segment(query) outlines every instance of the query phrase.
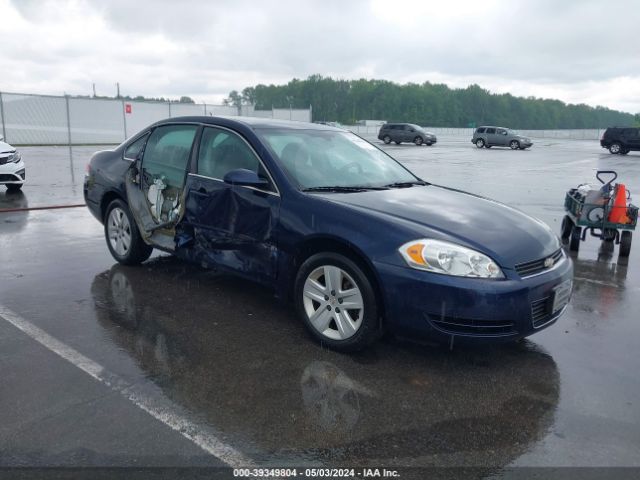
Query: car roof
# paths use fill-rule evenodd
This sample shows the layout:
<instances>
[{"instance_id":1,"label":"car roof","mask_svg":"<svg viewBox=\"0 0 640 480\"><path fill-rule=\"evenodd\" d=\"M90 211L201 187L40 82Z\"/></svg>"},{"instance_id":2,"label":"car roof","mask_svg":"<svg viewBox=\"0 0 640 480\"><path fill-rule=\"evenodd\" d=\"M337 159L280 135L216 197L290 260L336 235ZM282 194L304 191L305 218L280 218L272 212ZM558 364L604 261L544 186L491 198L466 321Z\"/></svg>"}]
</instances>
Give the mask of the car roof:
<instances>
[{"instance_id":1,"label":"car roof","mask_svg":"<svg viewBox=\"0 0 640 480\"><path fill-rule=\"evenodd\" d=\"M478 127L477 126L477 130L479 128L499 128L507 130L511 130L510 129L509 127L496 126L488 125L483 125Z\"/></svg>"},{"instance_id":2,"label":"car roof","mask_svg":"<svg viewBox=\"0 0 640 480\"><path fill-rule=\"evenodd\" d=\"M174 117L165 119L154 123L154 126L176 123L198 123L214 125L236 126L237 127L243 126L253 129L259 128L264 129L268 128L279 129L314 130L345 131L342 129L331 126L315 123L256 117L228 116L184 116L182 117Z\"/></svg>"}]
</instances>

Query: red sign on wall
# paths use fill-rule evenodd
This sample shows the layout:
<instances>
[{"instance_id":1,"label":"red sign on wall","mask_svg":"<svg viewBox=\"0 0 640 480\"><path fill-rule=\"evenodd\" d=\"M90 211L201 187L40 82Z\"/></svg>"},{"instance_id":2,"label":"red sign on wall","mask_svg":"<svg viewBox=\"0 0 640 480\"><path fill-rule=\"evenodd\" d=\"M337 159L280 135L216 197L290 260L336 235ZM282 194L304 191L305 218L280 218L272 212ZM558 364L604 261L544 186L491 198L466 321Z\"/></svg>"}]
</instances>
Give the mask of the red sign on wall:
<instances>
[{"instance_id":1,"label":"red sign on wall","mask_svg":"<svg viewBox=\"0 0 640 480\"><path fill-rule=\"evenodd\" d=\"M125 113L127 114L131 114L132 112L132 108L131 104L127 103L126 105L125 103Z\"/></svg>"}]
</instances>

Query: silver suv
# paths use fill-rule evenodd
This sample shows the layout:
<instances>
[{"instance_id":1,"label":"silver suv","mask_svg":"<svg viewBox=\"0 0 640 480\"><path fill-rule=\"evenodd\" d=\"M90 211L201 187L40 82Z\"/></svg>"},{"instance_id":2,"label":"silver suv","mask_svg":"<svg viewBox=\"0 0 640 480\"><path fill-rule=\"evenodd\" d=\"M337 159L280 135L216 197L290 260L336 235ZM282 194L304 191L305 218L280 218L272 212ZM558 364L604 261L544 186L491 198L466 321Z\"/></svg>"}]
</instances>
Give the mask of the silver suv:
<instances>
[{"instance_id":1,"label":"silver suv","mask_svg":"<svg viewBox=\"0 0 640 480\"><path fill-rule=\"evenodd\" d=\"M476 129L473 135L471 142L475 144L479 148L491 148L492 146L509 147L514 150L521 149L523 150L533 145L531 139L521 135L516 131L504 127L482 126Z\"/></svg>"}]
</instances>

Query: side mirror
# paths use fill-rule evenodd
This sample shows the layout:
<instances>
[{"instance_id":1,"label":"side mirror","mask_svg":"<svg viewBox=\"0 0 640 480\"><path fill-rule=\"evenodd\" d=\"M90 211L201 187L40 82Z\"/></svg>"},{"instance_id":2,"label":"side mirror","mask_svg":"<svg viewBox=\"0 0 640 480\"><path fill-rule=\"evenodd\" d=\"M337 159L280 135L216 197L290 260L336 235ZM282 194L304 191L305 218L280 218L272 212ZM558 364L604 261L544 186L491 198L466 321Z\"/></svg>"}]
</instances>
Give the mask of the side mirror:
<instances>
[{"instance_id":1,"label":"side mirror","mask_svg":"<svg viewBox=\"0 0 640 480\"><path fill-rule=\"evenodd\" d=\"M259 177L256 172L246 169L236 169L230 171L224 175L223 182L233 185L248 186L258 188L266 188L270 183L265 179Z\"/></svg>"}]
</instances>

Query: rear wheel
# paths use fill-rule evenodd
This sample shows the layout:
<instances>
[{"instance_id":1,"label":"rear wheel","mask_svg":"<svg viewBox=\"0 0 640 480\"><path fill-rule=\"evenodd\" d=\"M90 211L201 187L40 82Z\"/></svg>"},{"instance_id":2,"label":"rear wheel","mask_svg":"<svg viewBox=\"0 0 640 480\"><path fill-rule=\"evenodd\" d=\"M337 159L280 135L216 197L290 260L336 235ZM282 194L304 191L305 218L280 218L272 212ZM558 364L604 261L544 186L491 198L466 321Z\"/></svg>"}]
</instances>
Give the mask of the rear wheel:
<instances>
[{"instance_id":1,"label":"rear wheel","mask_svg":"<svg viewBox=\"0 0 640 480\"><path fill-rule=\"evenodd\" d=\"M477 139L475 143L477 148L483 148L485 145L485 141L482 139Z\"/></svg>"},{"instance_id":2,"label":"rear wheel","mask_svg":"<svg viewBox=\"0 0 640 480\"><path fill-rule=\"evenodd\" d=\"M582 229L578 225L573 225L571 232L569 249L571 251L578 252L580 245Z\"/></svg>"},{"instance_id":3,"label":"rear wheel","mask_svg":"<svg viewBox=\"0 0 640 480\"><path fill-rule=\"evenodd\" d=\"M8 193L9 192L16 192L20 191L23 185L24 184L8 184L6 185Z\"/></svg>"},{"instance_id":4,"label":"rear wheel","mask_svg":"<svg viewBox=\"0 0 640 480\"><path fill-rule=\"evenodd\" d=\"M414 138L414 144L418 146L422 145L423 141L422 137L418 136Z\"/></svg>"},{"instance_id":5,"label":"rear wheel","mask_svg":"<svg viewBox=\"0 0 640 480\"><path fill-rule=\"evenodd\" d=\"M148 259L152 252L153 248L145 243L140 235L139 231L127 204L120 199L116 199L109 204L106 211L104 223L105 236L109 250L112 255L119 263L127 265L135 265L143 262Z\"/></svg>"},{"instance_id":6,"label":"rear wheel","mask_svg":"<svg viewBox=\"0 0 640 480\"><path fill-rule=\"evenodd\" d=\"M389 144L391 141L391 137L387 135L383 137L383 141L385 144Z\"/></svg>"},{"instance_id":7,"label":"rear wheel","mask_svg":"<svg viewBox=\"0 0 640 480\"><path fill-rule=\"evenodd\" d=\"M611 154L619 154L621 151L621 145L618 143L614 143L610 145L609 150Z\"/></svg>"},{"instance_id":8,"label":"rear wheel","mask_svg":"<svg viewBox=\"0 0 640 480\"><path fill-rule=\"evenodd\" d=\"M561 226L561 238L564 243L565 243L569 240L574 224L571 218L567 215L566 214L563 218Z\"/></svg>"},{"instance_id":9,"label":"rear wheel","mask_svg":"<svg viewBox=\"0 0 640 480\"><path fill-rule=\"evenodd\" d=\"M520 145L518 141L516 140L512 140L510 143L510 147L512 150L516 150L520 148Z\"/></svg>"},{"instance_id":10,"label":"rear wheel","mask_svg":"<svg viewBox=\"0 0 640 480\"><path fill-rule=\"evenodd\" d=\"M623 231L621 234L620 242L620 246L619 257L628 257L630 254L632 239L632 233L629 231Z\"/></svg>"},{"instance_id":11,"label":"rear wheel","mask_svg":"<svg viewBox=\"0 0 640 480\"><path fill-rule=\"evenodd\" d=\"M371 282L357 264L343 255L327 252L313 255L303 263L297 273L294 290L296 309L308 330L317 340L333 349L346 352L360 350L378 338L380 331L377 303Z\"/></svg>"}]
</instances>

